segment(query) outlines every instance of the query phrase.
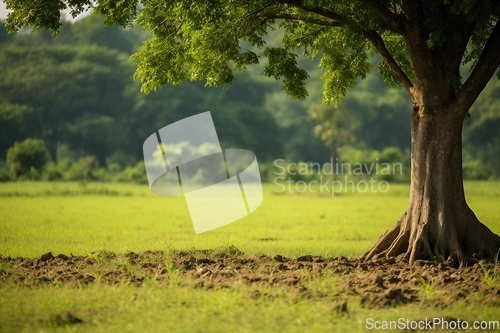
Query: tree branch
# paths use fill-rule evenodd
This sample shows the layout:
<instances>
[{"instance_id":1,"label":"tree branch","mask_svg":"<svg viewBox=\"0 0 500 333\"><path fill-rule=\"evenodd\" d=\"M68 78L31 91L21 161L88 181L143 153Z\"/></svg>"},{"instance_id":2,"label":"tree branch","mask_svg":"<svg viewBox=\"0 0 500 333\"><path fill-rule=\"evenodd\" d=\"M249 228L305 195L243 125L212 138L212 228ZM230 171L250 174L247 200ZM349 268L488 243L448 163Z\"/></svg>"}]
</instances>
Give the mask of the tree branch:
<instances>
[{"instance_id":1,"label":"tree branch","mask_svg":"<svg viewBox=\"0 0 500 333\"><path fill-rule=\"evenodd\" d=\"M404 72L393 57L387 48L382 38L376 31L372 30L362 30L363 35L372 43L381 55L391 71L399 80L401 83L410 94L411 96L411 88L414 88L412 83Z\"/></svg>"},{"instance_id":2,"label":"tree branch","mask_svg":"<svg viewBox=\"0 0 500 333\"><path fill-rule=\"evenodd\" d=\"M259 13L258 12L257 17L265 19L265 20L270 19L278 19L295 20L309 23L323 26L327 26L336 27L345 25L346 24L340 22L334 21L330 21L318 19L303 17L298 16L296 15L284 13Z\"/></svg>"},{"instance_id":3,"label":"tree branch","mask_svg":"<svg viewBox=\"0 0 500 333\"><path fill-rule=\"evenodd\" d=\"M500 66L500 23L497 21L496 25L488 39L477 63L474 69L460 90L458 96L457 101L461 106L465 106L464 115L465 116L468 110L473 104L495 72Z\"/></svg>"},{"instance_id":4,"label":"tree branch","mask_svg":"<svg viewBox=\"0 0 500 333\"><path fill-rule=\"evenodd\" d=\"M305 6L295 1L285 2L285 3L291 6L293 6L308 12L317 14L326 18L332 19L337 24L334 26L340 26L349 25L354 29L358 31L372 43L381 55L391 71L398 78L401 83L410 94L413 87L412 83L393 57L387 48L381 36L374 30L364 28L357 23L349 19L327 9L314 6ZM385 14L394 14L381 5L376 5L372 0L358 0L371 3L381 10L384 9ZM397 17L393 18L397 23Z\"/></svg>"},{"instance_id":5,"label":"tree branch","mask_svg":"<svg viewBox=\"0 0 500 333\"><path fill-rule=\"evenodd\" d=\"M402 6L403 12L402 23L403 33L412 63L415 78L414 81L416 86L421 86L421 83L426 81L426 78L432 77L435 72L432 55L427 45L428 35L424 28L424 13L422 0L402 0Z\"/></svg>"},{"instance_id":6,"label":"tree branch","mask_svg":"<svg viewBox=\"0 0 500 333\"><path fill-rule=\"evenodd\" d=\"M286 2L289 5L303 10L305 10L304 11L317 14L326 18L333 19L331 20L345 24L349 23L349 21L344 17L336 13L324 8L313 6L308 6L300 4L299 3L294 1Z\"/></svg>"},{"instance_id":7,"label":"tree branch","mask_svg":"<svg viewBox=\"0 0 500 333\"><path fill-rule=\"evenodd\" d=\"M388 9L377 1L375 0L357 0L367 8L377 15L395 32L402 34L402 30L399 23L399 18L397 14Z\"/></svg>"}]
</instances>

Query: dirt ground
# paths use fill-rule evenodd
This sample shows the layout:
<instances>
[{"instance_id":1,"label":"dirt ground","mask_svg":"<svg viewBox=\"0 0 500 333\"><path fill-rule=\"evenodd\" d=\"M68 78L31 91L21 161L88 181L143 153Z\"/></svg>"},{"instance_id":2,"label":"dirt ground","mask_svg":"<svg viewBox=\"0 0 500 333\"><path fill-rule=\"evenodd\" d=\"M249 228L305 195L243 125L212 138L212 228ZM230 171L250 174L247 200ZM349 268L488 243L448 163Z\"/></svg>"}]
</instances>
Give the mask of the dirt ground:
<instances>
[{"instance_id":1,"label":"dirt ground","mask_svg":"<svg viewBox=\"0 0 500 333\"><path fill-rule=\"evenodd\" d=\"M293 259L277 255L273 257L263 256L248 256L235 249L229 253L214 251L201 251L165 253L160 251L148 251L141 253L116 254L108 252L101 252L83 256L73 256L45 254L35 259L0 257L0 284L13 283L31 288L47 285L83 286L91 283L118 284L125 283L140 287L146 280L152 280L159 285L167 285L172 276L179 276L196 288L216 288L248 286L253 290L250 296L257 299L265 296L258 286L278 286L290 289L308 297L322 297L318 292L308 293L311 281L323 278L337 283L336 290L345 295L358 296L362 305L369 307L384 307L417 302L428 302L435 307L443 306L454 300L500 306L500 289L498 281L500 274L500 264L483 262L470 263L466 266L455 268L447 264L428 261L417 261L412 266L400 259L389 259L370 261L343 258L325 258L308 255Z\"/></svg>"}]
</instances>

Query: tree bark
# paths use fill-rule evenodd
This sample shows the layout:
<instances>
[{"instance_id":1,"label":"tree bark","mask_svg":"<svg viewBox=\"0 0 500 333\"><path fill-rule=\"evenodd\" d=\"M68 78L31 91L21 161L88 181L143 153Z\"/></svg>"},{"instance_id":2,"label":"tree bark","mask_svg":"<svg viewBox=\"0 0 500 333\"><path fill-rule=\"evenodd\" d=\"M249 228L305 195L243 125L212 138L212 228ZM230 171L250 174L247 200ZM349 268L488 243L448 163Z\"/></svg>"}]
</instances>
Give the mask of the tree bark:
<instances>
[{"instance_id":1,"label":"tree bark","mask_svg":"<svg viewBox=\"0 0 500 333\"><path fill-rule=\"evenodd\" d=\"M402 255L411 262L417 259L425 259L442 261L451 260L456 264L462 263L470 258L493 258L499 255L500 237L479 221L466 202L462 178L462 137L463 113L443 108L423 107L415 107L412 117L411 130L411 185L408 207L403 215L394 227L381 236L373 248L363 256L367 259Z\"/></svg>"}]
</instances>

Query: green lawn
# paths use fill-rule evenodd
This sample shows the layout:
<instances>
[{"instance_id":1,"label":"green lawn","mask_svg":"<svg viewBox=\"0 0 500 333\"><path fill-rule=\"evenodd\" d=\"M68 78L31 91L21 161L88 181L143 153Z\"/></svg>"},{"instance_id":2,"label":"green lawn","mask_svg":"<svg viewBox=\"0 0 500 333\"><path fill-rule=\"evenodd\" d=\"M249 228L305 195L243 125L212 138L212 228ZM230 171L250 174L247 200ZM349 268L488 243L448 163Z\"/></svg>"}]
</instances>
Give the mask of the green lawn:
<instances>
[{"instance_id":1,"label":"green lawn","mask_svg":"<svg viewBox=\"0 0 500 333\"><path fill-rule=\"evenodd\" d=\"M184 198L160 197L151 194L147 186L118 184L18 182L0 184L0 255L4 257L35 257L47 252L81 255L103 250L119 253L159 250L207 249L233 246L248 254L282 255L292 257L310 254L328 257L346 256L355 257L368 250L378 237L397 220L404 210L407 202L408 186L392 184L388 193L346 193L334 196L310 194L276 194L271 185L265 185L264 203L252 214L230 225L199 235L195 235ZM0 332L34 331L81 332L309 332L364 331L366 318L390 319L447 316L465 319L499 319L496 306L480 306L455 300L448 302L446 307L429 307L422 303L377 309L362 307L356 295L342 295L336 292L337 277L319 276L309 286L312 291L328 290L325 297L300 298L293 291L262 285L259 290L275 296L254 300L249 295L253 291L244 286L212 289L195 288L191 282L177 277L174 271L168 286L160 286L149 280L141 286L93 284L76 288L58 285L30 288L12 284L0 286ZM466 182L466 191L469 203L480 219L496 233L500 233L500 182ZM336 312L336 303L339 298L350 300L348 314ZM67 323L64 319L68 312L85 320L80 324Z\"/></svg>"},{"instance_id":2,"label":"green lawn","mask_svg":"<svg viewBox=\"0 0 500 333\"><path fill-rule=\"evenodd\" d=\"M0 254L14 256L36 256L47 252L81 254L94 251L105 250L118 252L163 249L199 249L233 245L244 252L296 256L307 253L328 256L356 256L367 250L377 237L393 224L404 210L407 199L405 186L393 185L395 194L371 195L318 196L313 194L293 195L276 194L270 186L266 186L263 204L251 215L227 226L199 235L195 235L184 199L180 197L159 197L149 192L147 186L138 186L114 184L89 184L84 188L77 184L12 183L0 185L0 221L3 231L0 236Z\"/></svg>"},{"instance_id":3,"label":"green lawn","mask_svg":"<svg viewBox=\"0 0 500 333\"><path fill-rule=\"evenodd\" d=\"M312 254L330 257L342 256L355 257L369 249L376 239L398 219L406 207L408 191L408 185L393 184L387 193L340 194L334 197L312 193L294 194L277 194L271 185L266 185L263 204L252 214L230 225L202 234L195 235L184 199L180 197L159 197L151 193L147 186L136 185L91 183L84 186L77 183L57 183L19 182L0 184L0 254L7 256L37 256L47 252L81 254L102 250L118 252L164 249L202 249L233 245L244 252L271 255L279 253L288 256ZM469 202L480 219L494 231L500 234L500 184L493 182L467 182L466 189Z\"/></svg>"}]
</instances>

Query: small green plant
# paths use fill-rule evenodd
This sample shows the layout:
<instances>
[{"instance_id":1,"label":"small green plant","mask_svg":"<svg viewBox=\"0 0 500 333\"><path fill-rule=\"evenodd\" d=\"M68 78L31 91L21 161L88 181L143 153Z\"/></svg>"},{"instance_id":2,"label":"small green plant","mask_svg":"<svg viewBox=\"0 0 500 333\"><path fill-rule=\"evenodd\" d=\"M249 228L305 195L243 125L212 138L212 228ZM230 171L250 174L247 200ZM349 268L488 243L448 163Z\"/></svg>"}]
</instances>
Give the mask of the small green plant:
<instances>
[{"instance_id":1,"label":"small green plant","mask_svg":"<svg viewBox=\"0 0 500 333\"><path fill-rule=\"evenodd\" d=\"M232 245L230 245L222 249L221 253L226 253L230 255L239 255L243 254L243 252L239 250L236 246Z\"/></svg>"},{"instance_id":2,"label":"small green plant","mask_svg":"<svg viewBox=\"0 0 500 333\"><path fill-rule=\"evenodd\" d=\"M484 273L484 278L486 283L489 285L493 284L494 280L494 271L491 267L483 266L482 265L482 269Z\"/></svg>"},{"instance_id":3,"label":"small green plant","mask_svg":"<svg viewBox=\"0 0 500 333\"><path fill-rule=\"evenodd\" d=\"M99 262L100 260L100 259L97 254L98 253L92 252L86 252L86 256L91 259L95 262Z\"/></svg>"},{"instance_id":4,"label":"small green plant","mask_svg":"<svg viewBox=\"0 0 500 333\"><path fill-rule=\"evenodd\" d=\"M480 262L480 266L482 270L484 275L484 279L485 283L489 285L493 285L496 279L497 275L496 273L498 268L498 261L500 253L500 249L496 254L493 263L484 263Z\"/></svg>"},{"instance_id":5,"label":"small green plant","mask_svg":"<svg viewBox=\"0 0 500 333\"><path fill-rule=\"evenodd\" d=\"M481 268L483 272L484 276L484 280L486 284L491 285L494 283L496 274L495 275L496 268L495 270L496 264L495 262L495 265L487 264L481 264Z\"/></svg>"},{"instance_id":6,"label":"small green plant","mask_svg":"<svg viewBox=\"0 0 500 333\"><path fill-rule=\"evenodd\" d=\"M435 297L435 287L433 282L423 277L419 277L420 285L424 291L425 297L428 300L433 300Z\"/></svg>"}]
</instances>

